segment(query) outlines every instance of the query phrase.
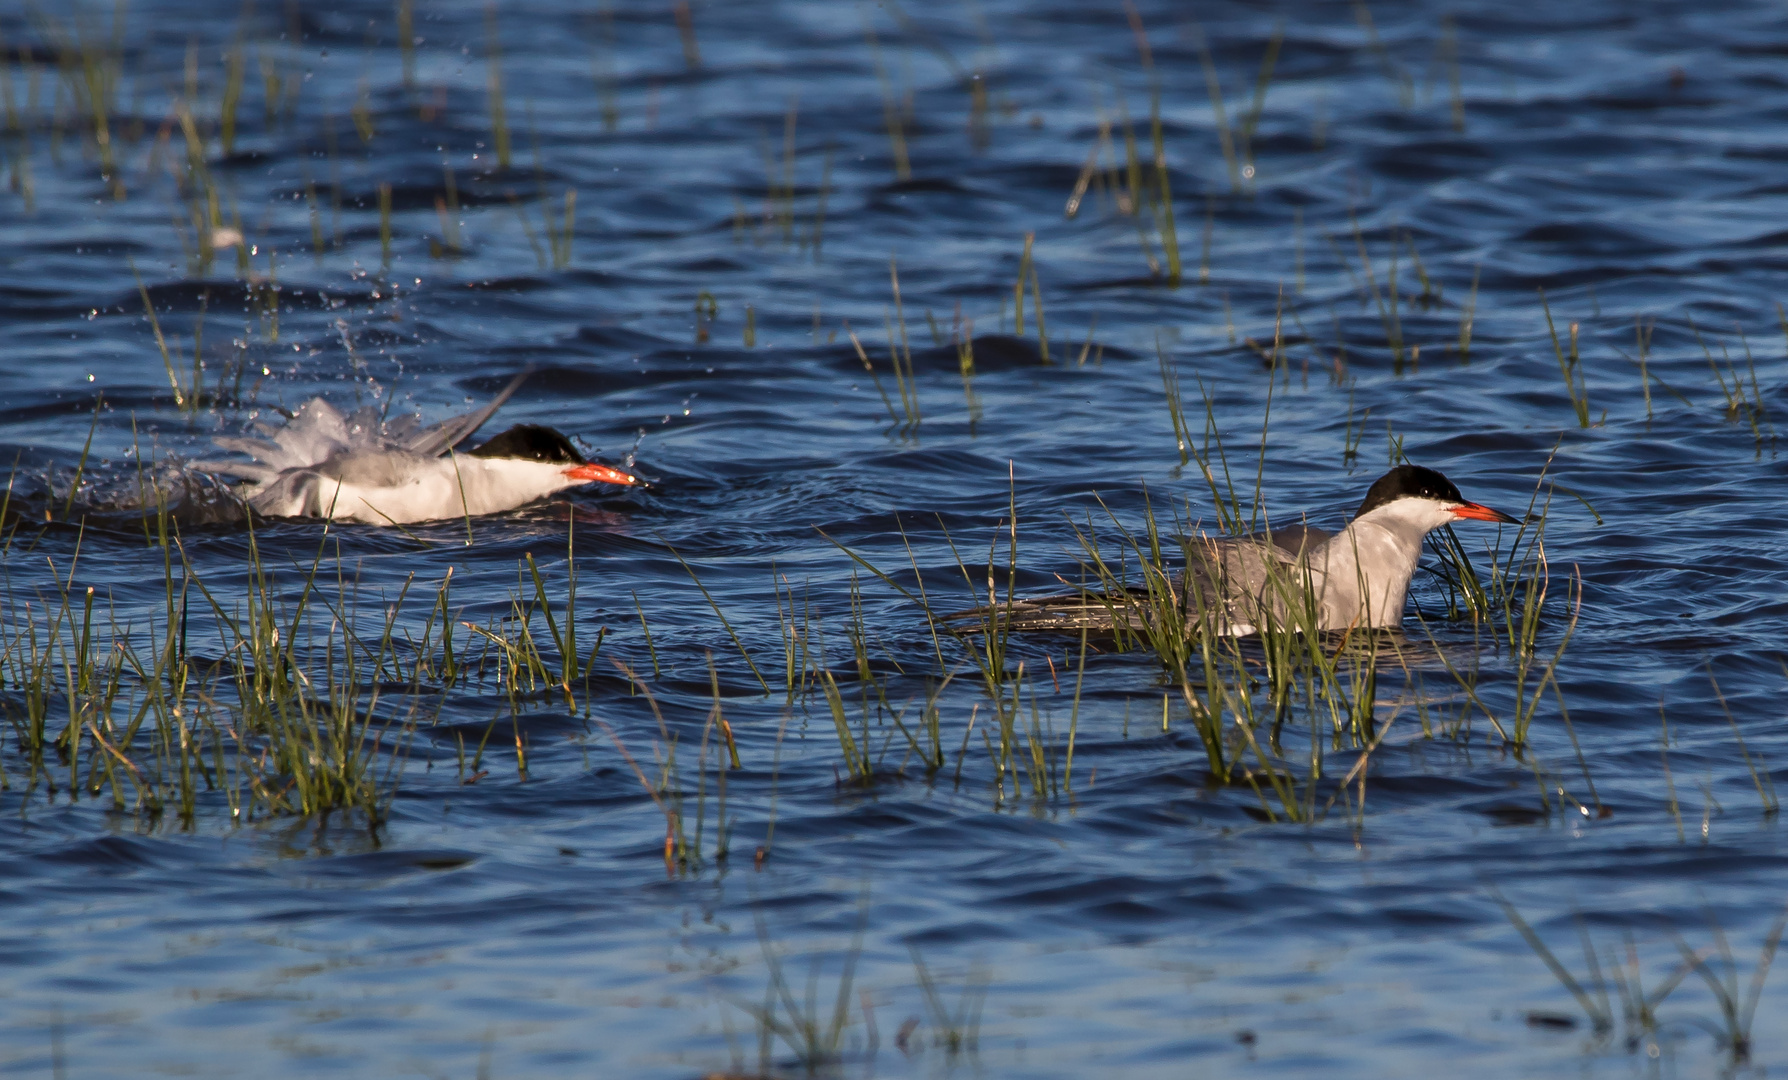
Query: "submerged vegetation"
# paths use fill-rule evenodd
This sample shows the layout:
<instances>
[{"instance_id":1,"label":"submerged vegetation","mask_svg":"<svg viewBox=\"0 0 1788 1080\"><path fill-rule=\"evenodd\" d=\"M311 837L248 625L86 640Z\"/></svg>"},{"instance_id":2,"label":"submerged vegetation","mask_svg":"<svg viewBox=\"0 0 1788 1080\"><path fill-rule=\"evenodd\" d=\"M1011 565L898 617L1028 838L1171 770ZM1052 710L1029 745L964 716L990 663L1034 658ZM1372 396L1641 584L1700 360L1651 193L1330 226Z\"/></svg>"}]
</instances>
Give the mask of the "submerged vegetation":
<instances>
[{"instance_id":1,"label":"submerged vegetation","mask_svg":"<svg viewBox=\"0 0 1788 1080\"><path fill-rule=\"evenodd\" d=\"M241 823L272 815L325 815L339 811L374 827L384 821L417 728L435 719L440 695L456 689L495 691L516 711L525 702L555 696L574 712L585 699L604 635L596 634L585 657L577 648L575 565L568 559L563 605L556 616L532 554L508 610L482 624L466 621L451 600L452 569L434 587L419 625L405 607L416 579L406 580L395 601L370 616L361 610L359 581L342 557L339 538L321 534L312 556L283 575L269 566L251 520L244 566L213 572L231 586L215 587L199 572L165 506L142 521L149 555L157 561L164 603L140 622L122 622L109 597L82 581L87 525L79 525L68 566L49 558L53 588L13 597L0 630L0 692L19 774L3 776L25 796L96 800L120 812L193 825L206 808ZM461 781L476 782L486 747L481 739L468 762L463 736L458 745ZM15 517L4 549L9 563L19 547L36 546ZM526 772L525 751L516 737L517 769Z\"/></svg>"},{"instance_id":2,"label":"submerged vegetation","mask_svg":"<svg viewBox=\"0 0 1788 1080\"><path fill-rule=\"evenodd\" d=\"M1696 1029L1705 1031L1725 1056L1728 1070L1752 1065L1756 1011L1788 923L1788 908L1777 917L1761 943L1746 984L1740 987L1741 965L1732 950L1726 933L1711 910L1706 915L1710 944L1694 949L1679 931L1672 929L1666 935L1672 952L1665 973L1653 972L1649 987L1639 942L1629 930L1618 944L1598 943L1580 912L1573 917L1584 966L1581 977L1562 961L1505 897L1492 893L1511 924L1580 1008L1597 1044L1622 1044L1628 1053L1658 1059L1673 1036ZM1673 1016L1661 1009L1690 975L1697 976L1705 986L1718 1019L1685 1013ZM1542 1028L1568 1028L1576 1026L1575 1016L1536 1009L1525 1014L1529 1025Z\"/></svg>"}]
</instances>

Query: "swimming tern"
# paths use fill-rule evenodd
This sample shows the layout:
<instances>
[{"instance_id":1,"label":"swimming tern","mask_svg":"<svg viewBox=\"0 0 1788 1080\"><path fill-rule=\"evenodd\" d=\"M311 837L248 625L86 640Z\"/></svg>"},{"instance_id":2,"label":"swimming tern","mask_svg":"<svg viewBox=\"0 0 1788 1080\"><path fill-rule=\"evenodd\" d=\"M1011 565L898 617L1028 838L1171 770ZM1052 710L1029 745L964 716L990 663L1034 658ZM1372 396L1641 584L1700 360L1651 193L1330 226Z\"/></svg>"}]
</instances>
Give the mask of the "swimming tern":
<instances>
[{"instance_id":1,"label":"swimming tern","mask_svg":"<svg viewBox=\"0 0 1788 1080\"><path fill-rule=\"evenodd\" d=\"M255 511L271 517L309 517L374 524L401 524L503 512L565 489L592 483L634 485L638 479L609 465L586 461L566 437L550 427L528 424L514 426L463 455L453 449L473 435L518 388L526 374L515 378L492 402L477 410L424 427L415 414L382 420L376 408L364 407L345 415L319 397L298 408L283 426L256 424L262 438L215 438L221 448L246 454L256 462L195 462L193 468L248 479L241 497Z\"/></svg>"},{"instance_id":2,"label":"swimming tern","mask_svg":"<svg viewBox=\"0 0 1788 1080\"><path fill-rule=\"evenodd\" d=\"M1302 629L1314 619L1316 629L1389 628L1401 625L1407 594L1427 533L1459 520L1521 524L1518 518L1465 499L1456 486L1437 470L1407 464L1396 466L1372 484L1353 519L1338 534L1307 526L1292 526L1249 537L1216 538L1200 535L1189 544L1190 566L1173 584L1189 619L1220 635L1250 635L1266 624ZM1135 631L1147 625L1148 611L1138 600L1144 589L1109 595L1095 593L1027 599L962 615L982 618L993 613L1015 631L1111 631L1121 626Z\"/></svg>"}]
</instances>

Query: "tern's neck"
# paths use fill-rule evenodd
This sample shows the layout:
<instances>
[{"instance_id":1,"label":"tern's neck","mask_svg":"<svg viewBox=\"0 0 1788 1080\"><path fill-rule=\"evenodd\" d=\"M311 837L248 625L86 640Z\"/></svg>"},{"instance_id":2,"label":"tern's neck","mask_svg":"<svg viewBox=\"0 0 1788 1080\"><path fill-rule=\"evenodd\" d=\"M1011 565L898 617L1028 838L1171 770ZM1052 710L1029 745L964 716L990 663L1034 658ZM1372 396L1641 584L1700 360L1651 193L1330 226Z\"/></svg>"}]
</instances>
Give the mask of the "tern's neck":
<instances>
[{"instance_id":1,"label":"tern's neck","mask_svg":"<svg viewBox=\"0 0 1788 1080\"><path fill-rule=\"evenodd\" d=\"M463 490L466 511L474 515L507 510L572 486L576 483L565 479L562 465L509 458L483 458L461 455L454 458L455 480ZM461 512L457 504L453 512Z\"/></svg>"},{"instance_id":2,"label":"tern's neck","mask_svg":"<svg viewBox=\"0 0 1788 1080\"><path fill-rule=\"evenodd\" d=\"M1331 609L1329 617L1337 626L1394 627L1401 623L1409 584L1420 558L1423 540L1432 527L1432 514L1424 508L1406 506L1402 501L1384 506L1351 521L1348 526L1326 543L1323 554L1325 577L1325 607Z\"/></svg>"}]
</instances>

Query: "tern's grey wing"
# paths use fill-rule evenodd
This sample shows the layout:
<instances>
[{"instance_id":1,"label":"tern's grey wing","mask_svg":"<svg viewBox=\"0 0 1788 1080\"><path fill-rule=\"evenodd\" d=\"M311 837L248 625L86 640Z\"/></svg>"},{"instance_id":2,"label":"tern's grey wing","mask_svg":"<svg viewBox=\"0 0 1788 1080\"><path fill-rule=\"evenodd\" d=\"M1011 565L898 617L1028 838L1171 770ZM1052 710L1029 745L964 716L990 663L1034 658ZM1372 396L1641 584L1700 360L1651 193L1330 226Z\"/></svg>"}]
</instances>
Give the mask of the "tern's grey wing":
<instances>
[{"instance_id":1,"label":"tern's grey wing","mask_svg":"<svg viewBox=\"0 0 1788 1080\"><path fill-rule=\"evenodd\" d=\"M1293 525L1270 530L1266 535L1276 547L1294 556L1308 553L1331 538L1332 534L1324 530L1306 525Z\"/></svg>"},{"instance_id":2,"label":"tern's grey wing","mask_svg":"<svg viewBox=\"0 0 1788 1080\"><path fill-rule=\"evenodd\" d=\"M518 375L487 405L473 412L445 420L410 434L401 443L401 448L424 457L437 457L471 436L510 398L528 376L528 371Z\"/></svg>"},{"instance_id":3,"label":"tern's grey wing","mask_svg":"<svg viewBox=\"0 0 1788 1080\"><path fill-rule=\"evenodd\" d=\"M319 476L363 488L394 488L411 481L431 467L432 459L399 450L388 450L376 453L347 453L339 454L317 465L314 470Z\"/></svg>"},{"instance_id":4,"label":"tern's grey wing","mask_svg":"<svg viewBox=\"0 0 1788 1080\"><path fill-rule=\"evenodd\" d=\"M1223 635L1254 633L1267 619L1281 620L1288 607L1287 600L1305 592L1319 572L1311 570L1305 557L1311 549L1303 545L1320 543L1321 530L1296 528L1276 531L1269 537L1202 539L1190 546L1188 568L1181 580L1188 617Z\"/></svg>"}]
</instances>

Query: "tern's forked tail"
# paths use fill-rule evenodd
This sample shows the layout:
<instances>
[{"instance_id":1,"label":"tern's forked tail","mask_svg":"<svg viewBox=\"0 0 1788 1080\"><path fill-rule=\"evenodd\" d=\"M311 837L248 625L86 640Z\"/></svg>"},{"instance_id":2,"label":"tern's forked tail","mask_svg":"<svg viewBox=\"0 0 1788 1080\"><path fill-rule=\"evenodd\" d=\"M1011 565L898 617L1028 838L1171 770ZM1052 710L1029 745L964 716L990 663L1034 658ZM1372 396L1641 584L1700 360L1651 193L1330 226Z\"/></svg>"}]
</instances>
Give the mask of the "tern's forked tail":
<instances>
[{"instance_id":1,"label":"tern's forked tail","mask_svg":"<svg viewBox=\"0 0 1788 1080\"><path fill-rule=\"evenodd\" d=\"M1074 633L1115 634L1121 630L1139 632L1148 625L1147 590L1129 589L1121 592L1069 594L1028 598L951 613L942 617L945 624L960 633L976 633L988 630L1024 633Z\"/></svg>"}]
</instances>

